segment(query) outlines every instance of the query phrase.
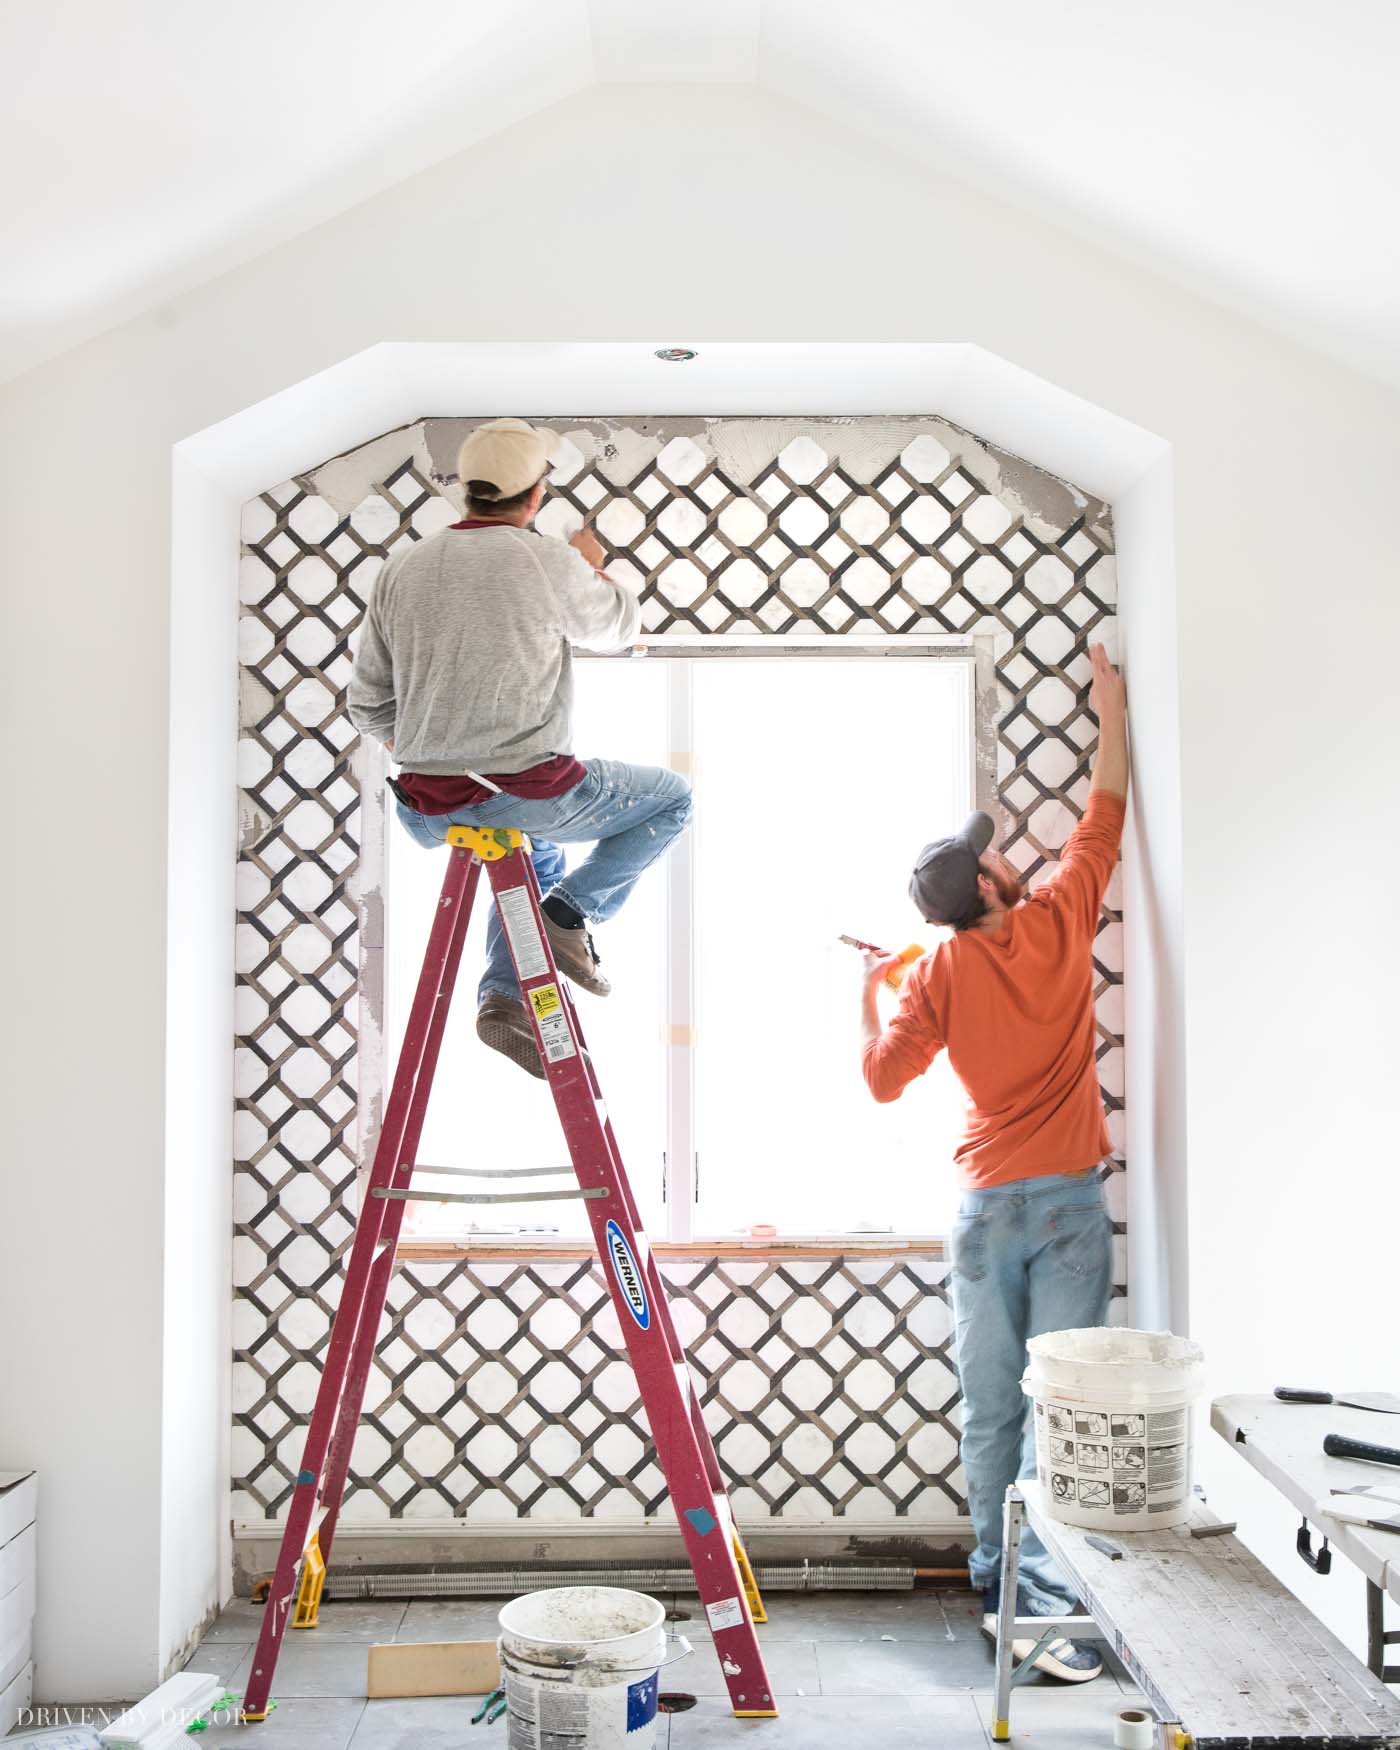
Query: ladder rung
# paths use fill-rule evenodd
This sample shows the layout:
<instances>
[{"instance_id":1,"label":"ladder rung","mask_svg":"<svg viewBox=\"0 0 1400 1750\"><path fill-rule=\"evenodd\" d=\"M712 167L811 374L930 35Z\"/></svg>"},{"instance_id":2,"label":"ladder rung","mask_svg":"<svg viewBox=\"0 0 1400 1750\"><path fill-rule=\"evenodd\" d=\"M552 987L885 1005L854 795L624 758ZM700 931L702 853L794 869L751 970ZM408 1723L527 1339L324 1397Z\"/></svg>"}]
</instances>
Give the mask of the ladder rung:
<instances>
[{"instance_id":1,"label":"ladder rung","mask_svg":"<svg viewBox=\"0 0 1400 1750\"><path fill-rule=\"evenodd\" d=\"M552 1175L573 1172L572 1163L555 1167L540 1167L528 1169L478 1168L451 1166L435 1166L417 1165L412 1169L415 1173L492 1178L508 1178Z\"/></svg>"},{"instance_id":2,"label":"ladder rung","mask_svg":"<svg viewBox=\"0 0 1400 1750\"><path fill-rule=\"evenodd\" d=\"M468 1204L511 1204L541 1201L572 1199L590 1200L607 1198L610 1194L606 1187L583 1190L579 1189L513 1193L454 1193L376 1188L372 1193L374 1197L387 1200L440 1202L454 1202Z\"/></svg>"}]
</instances>

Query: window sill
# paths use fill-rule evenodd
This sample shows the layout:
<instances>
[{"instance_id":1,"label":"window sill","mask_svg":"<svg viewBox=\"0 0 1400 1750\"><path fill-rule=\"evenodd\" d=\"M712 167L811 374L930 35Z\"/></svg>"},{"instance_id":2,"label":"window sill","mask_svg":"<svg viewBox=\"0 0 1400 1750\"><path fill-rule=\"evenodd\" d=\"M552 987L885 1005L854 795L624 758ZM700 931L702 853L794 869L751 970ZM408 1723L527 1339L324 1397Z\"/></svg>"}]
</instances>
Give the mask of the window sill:
<instances>
[{"instance_id":1,"label":"window sill","mask_svg":"<svg viewBox=\"0 0 1400 1750\"><path fill-rule=\"evenodd\" d=\"M695 1240L688 1242L652 1241L652 1251L657 1258L796 1259L827 1259L848 1256L877 1257L916 1257L941 1260L947 1256L947 1242L943 1237L913 1238L886 1236L836 1236L753 1241L739 1239ZM401 1239L396 1255L400 1261L420 1262L473 1260L482 1261L585 1259L597 1256L596 1247L588 1240L455 1240L448 1238Z\"/></svg>"}]
</instances>

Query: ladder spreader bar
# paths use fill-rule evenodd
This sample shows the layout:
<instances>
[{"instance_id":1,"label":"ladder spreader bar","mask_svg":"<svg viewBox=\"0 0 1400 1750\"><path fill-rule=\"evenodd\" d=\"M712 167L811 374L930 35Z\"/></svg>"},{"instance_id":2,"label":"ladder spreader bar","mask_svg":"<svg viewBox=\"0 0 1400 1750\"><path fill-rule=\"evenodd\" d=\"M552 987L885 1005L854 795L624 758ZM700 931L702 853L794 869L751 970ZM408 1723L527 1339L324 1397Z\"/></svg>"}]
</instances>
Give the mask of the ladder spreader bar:
<instances>
[{"instance_id":1,"label":"ladder spreader bar","mask_svg":"<svg viewBox=\"0 0 1400 1750\"><path fill-rule=\"evenodd\" d=\"M413 1171L418 1174L436 1174L441 1175L510 1178L552 1175L562 1173L571 1173L575 1170L570 1162L562 1166L519 1169L415 1165Z\"/></svg>"},{"instance_id":2,"label":"ladder spreader bar","mask_svg":"<svg viewBox=\"0 0 1400 1750\"><path fill-rule=\"evenodd\" d=\"M430 1192L382 1188L375 1188L370 1195L376 1198L395 1201L455 1202L469 1204L506 1204L567 1199L576 1200L606 1199L611 1194L606 1187L581 1190L577 1189L498 1194Z\"/></svg>"}]
</instances>

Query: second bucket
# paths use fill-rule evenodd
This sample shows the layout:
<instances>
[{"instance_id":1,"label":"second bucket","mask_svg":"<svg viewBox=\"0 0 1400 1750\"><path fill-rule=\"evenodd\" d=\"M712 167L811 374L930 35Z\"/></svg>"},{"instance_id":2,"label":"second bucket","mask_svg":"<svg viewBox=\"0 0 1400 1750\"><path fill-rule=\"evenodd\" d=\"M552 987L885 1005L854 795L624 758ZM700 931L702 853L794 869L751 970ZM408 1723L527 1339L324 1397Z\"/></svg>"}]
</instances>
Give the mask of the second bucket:
<instances>
[{"instance_id":1,"label":"second bucket","mask_svg":"<svg viewBox=\"0 0 1400 1750\"><path fill-rule=\"evenodd\" d=\"M631 1590L606 1587L562 1587L533 1592L512 1601L500 1610L500 1663L509 1709L508 1750L548 1750L565 1743L575 1750L649 1750L655 1744L660 1670L666 1658L665 1609L658 1600ZM680 1640L681 1656L690 1651L689 1642Z\"/></svg>"}]
</instances>

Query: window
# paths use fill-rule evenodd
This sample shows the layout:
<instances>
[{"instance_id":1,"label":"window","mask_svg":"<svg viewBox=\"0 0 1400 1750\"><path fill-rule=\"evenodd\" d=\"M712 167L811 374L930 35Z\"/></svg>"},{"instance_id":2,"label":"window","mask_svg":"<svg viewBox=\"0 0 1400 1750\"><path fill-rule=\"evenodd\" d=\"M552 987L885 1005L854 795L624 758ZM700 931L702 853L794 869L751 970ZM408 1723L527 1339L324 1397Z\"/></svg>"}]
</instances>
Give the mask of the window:
<instances>
[{"instance_id":1,"label":"window","mask_svg":"<svg viewBox=\"0 0 1400 1750\"><path fill-rule=\"evenodd\" d=\"M907 877L919 845L959 822L973 804L973 665L967 646L805 647L785 640L782 654L710 641L698 648L674 641L644 658L577 662L576 748L645 765L688 760L696 791L696 821L663 870L651 870L598 940L613 995L576 999L644 1221L655 1238L736 1238L763 1224L786 1236L931 1235L947 1230L957 1198L951 1164L962 1100L943 1059L892 1106L876 1106L860 1078L857 1015L859 956L836 940L844 932L897 948L935 941L906 898ZM475 1164L483 1134L517 1166L568 1165L549 1092L474 1039L474 979L483 954L485 905L478 904L419 1154L424 1164ZM391 831L386 981L390 1048L396 1054L444 864ZM565 1238L588 1231L581 1203L485 1206L413 1204L408 1215L413 1234Z\"/></svg>"}]
</instances>

